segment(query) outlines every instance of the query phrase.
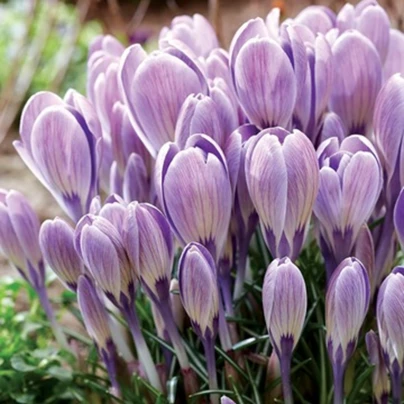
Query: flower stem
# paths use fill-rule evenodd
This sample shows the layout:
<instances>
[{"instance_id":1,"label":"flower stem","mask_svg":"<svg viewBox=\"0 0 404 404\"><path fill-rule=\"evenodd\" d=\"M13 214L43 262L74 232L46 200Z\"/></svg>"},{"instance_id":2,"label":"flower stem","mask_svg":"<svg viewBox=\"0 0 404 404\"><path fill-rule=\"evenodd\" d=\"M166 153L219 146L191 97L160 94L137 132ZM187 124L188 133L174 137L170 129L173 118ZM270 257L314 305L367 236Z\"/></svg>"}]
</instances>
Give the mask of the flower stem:
<instances>
[{"instance_id":1,"label":"flower stem","mask_svg":"<svg viewBox=\"0 0 404 404\"><path fill-rule=\"evenodd\" d=\"M392 403L395 404L399 404L401 403L402 389L402 373L398 371L394 371L391 375L392 391Z\"/></svg>"},{"instance_id":2,"label":"flower stem","mask_svg":"<svg viewBox=\"0 0 404 404\"><path fill-rule=\"evenodd\" d=\"M225 313L223 305L223 300L221 294L219 297L219 336L222 348L225 352L232 350L232 342L230 334L229 327L226 320Z\"/></svg>"},{"instance_id":3,"label":"flower stem","mask_svg":"<svg viewBox=\"0 0 404 404\"><path fill-rule=\"evenodd\" d=\"M235 283L233 297L235 301L240 298L243 292L245 279L246 268L247 262L248 248L248 244L243 239L240 243L238 259L237 264L237 270L236 279Z\"/></svg>"},{"instance_id":4,"label":"flower stem","mask_svg":"<svg viewBox=\"0 0 404 404\"><path fill-rule=\"evenodd\" d=\"M342 404L344 400L344 379L345 371L344 367L341 363L337 363L333 366L334 388L334 404Z\"/></svg>"},{"instance_id":5,"label":"flower stem","mask_svg":"<svg viewBox=\"0 0 404 404\"><path fill-rule=\"evenodd\" d=\"M166 330L176 353L177 358L180 365L181 369L184 379L184 385L187 396L194 394L198 391L198 383L196 377L195 372L191 369L186 351L180 335L175 322L169 301L163 301L158 303L158 307L165 324Z\"/></svg>"},{"instance_id":6,"label":"flower stem","mask_svg":"<svg viewBox=\"0 0 404 404\"><path fill-rule=\"evenodd\" d=\"M291 355L282 354L280 359L281 377L282 381L283 397L285 404L293 404L293 397L291 381Z\"/></svg>"},{"instance_id":7,"label":"flower stem","mask_svg":"<svg viewBox=\"0 0 404 404\"><path fill-rule=\"evenodd\" d=\"M215 356L214 349L214 341L210 338L206 338L208 339L203 339L203 342L207 364L207 368L209 381L209 387L211 390L215 390L218 388L217 375ZM211 404L219 404L219 396L216 394L211 394Z\"/></svg>"},{"instance_id":8,"label":"flower stem","mask_svg":"<svg viewBox=\"0 0 404 404\"><path fill-rule=\"evenodd\" d=\"M65 335L56 319L53 309L50 303L45 284L44 284L37 288L37 293L41 304L44 310L49 321L54 335L59 345L64 349L68 351L72 352L69 345Z\"/></svg>"},{"instance_id":9,"label":"flower stem","mask_svg":"<svg viewBox=\"0 0 404 404\"><path fill-rule=\"evenodd\" d=\"M101 356L105 364L111 384L112 386L114 396L120 397L121 393L119 385L117 381L116 364L116 353L115 346L111 340L106 349L101 350Z\"/></svg>"},{"instance_id":10,"label":"flower stem","mask_svg":"<svg viewBox=\"0 0 404 404\"><path fill-rule=\"evenodd\" d=\"M152 385L154 387L160 391L163 391L159 376L148 347L141 331L139 322L135 308L133 302L127 304L122 307L122 312L127 322L134 341L139 359L144 368L146 374L149 381Z\"/></svg>"}]
</instances>

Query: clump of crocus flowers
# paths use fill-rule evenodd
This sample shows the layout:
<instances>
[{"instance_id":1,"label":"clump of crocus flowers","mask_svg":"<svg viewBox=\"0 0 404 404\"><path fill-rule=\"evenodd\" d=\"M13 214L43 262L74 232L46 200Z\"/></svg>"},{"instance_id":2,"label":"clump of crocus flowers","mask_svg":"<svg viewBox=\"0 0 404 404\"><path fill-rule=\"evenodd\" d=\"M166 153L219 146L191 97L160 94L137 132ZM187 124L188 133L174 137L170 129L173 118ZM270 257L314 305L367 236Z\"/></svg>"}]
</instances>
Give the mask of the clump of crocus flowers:
<instances>
[{"instance_id":1,"label":"clump of crocus flowers","mask_svg":"<svg viewBox=\"0 0 404 404\"><path fill-rule=\"evenodd\" d=\"M85 325L106 367L114 395L121 396L121 382L117 370L117 357L122 355L128 364L136 356L137 366L127 366L160 394L164 395L173 372L181 377L183 388L177 403L204 398L213 403L242 402L244 377L254 379L250 366L258 363L268 375L250 402L258 403L263 396L292 403L295 394L319 402L320 395L315 386L308 390L304 378L293 384L294 355L302 334L318 333L329 358L328 370L321 364L321 384L332 377L334 404L343 403L352 377L352 368L366 337L375 403L386 403L391 393L394 403L400 403L404 368L404 268L394 267L399 245L404 246L404 34L392 28L385 10L374 0L363 0L357 6L345 5L337 14L323 6L309 6L296 17L280 21L280 10L272 9L265 20L258 18L246 22L236 32L228 50L221 48L213 28L202 15L176 17L160 34L158 48L149 54L138 44L126 48L111 36L97 37L89 48L86 97L70 89L63 99L47 91L36 94L27 103L21 118L20 139L13 144L25 163L55 198L67 216L40 223L28 202L15 191L0 191L0 245L3 253L36 290L60 344L66 349L70 347L56 322L45 288L45 262L76 295ZM156 363L139 319L137 305L140 296L153 317L163 365ZM318 248L322 257L315 301L308 267L301 255ZM240 301L244 301L265 328L255 336L245 330ZM113 325L116 315L125 320L135 345L132 353ZM322 319L316 330L306 328L308 319L316 310ZM197 363L188 343L190 336L199 343ZM254 268L252 251L259 254L266 268ZM263 337L268 342L261 351L253 348ZM305 341L304 351L310 361L310 350ZM268 392L269 383L282 383Z\"/></svg>"}]
</instances>

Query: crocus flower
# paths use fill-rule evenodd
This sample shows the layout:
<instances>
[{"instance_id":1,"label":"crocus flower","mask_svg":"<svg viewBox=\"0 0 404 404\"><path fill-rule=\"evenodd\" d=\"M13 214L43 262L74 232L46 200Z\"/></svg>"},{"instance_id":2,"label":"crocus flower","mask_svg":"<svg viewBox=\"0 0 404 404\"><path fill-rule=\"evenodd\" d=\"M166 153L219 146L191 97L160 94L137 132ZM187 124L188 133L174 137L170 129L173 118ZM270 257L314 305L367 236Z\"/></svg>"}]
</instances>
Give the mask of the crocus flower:
<instances>
[{"instance_id":1,"label":"crocus flower","mask_svg":"<svg viewBox=\"0 0 404 404\"><path fill-rule=\"evenodd\" d=\"M198 243L191 243L186 246L180 258L178 272L180 296L183 306L191 321L192 326L199 337L202 341L204 346L209 378L209 385L210 389L217 389L217 381L216 366L214 350L214 344L218 329L219 313L219 291L217 283L216 265L212 256L206 248ZM218 403L218 397L213 394L212 399L212 403Z\"/></svg>"},{"instance_id":2,"label":"crocus flower","mask_svg":"<svg viewBox=\"0 0 404 404\"><path fill-rule=\"evenodd\" d=\"M129 109L131 121L138 135L154 158L164 143L174 140L175 126L182 105L188 95L201 93L206 94L208 90L206 80L202 73L192 59L179 49L170 47L163 51L155 51L149 55L138 45L133 45L126 50L121 59L120 74L120 79L125 102Z\"/></svg>"},{"instance_id":3,"label":"crocus flower","mask_svg":"<svg viewBox=\"0 0 404 404\"><path fill-rule=\"evenodd\" d=\"M22 194L14 190L8 191L4 190L0 190L0 217L1 221L0 232L0 246L2 252L15 267L23 278L31 284L36 289L44 288L45 276L45 272L44 265L38 239L40 224L36 214L27 200Z\"/></svg>"},{"instance_id":4,"label":"crocus flower","mask_svg":"<svg viewBox=\"0 0 404 404\"><path fill-rule=\"evenodd\" d=\"M372 43L368 38L356 31L346 31L335 42L332 47L334 75L333 83L329 105L330 110L338 114L347 130L347 134L357 134L368 135L371 128L371 124L376 98L382 83L382 69L379 55L376 49Z\"/></svg>"},{"instance_id":5,"label":"crocus flower","mask_svg":"<svg viewBox=\"0 0 404 404\"><path fill-rule=\"evenodd\" d=\"M374 399L376 404L387 404L390 390L390 382L388 377L387 368L385 363L383 354L379 338L375 332L372 330L366 334L366 343L367 349L369 356L370 362L374 367L372 374L372 384Z\"/></svg>"},{"instance_id":6,"label":"crocus flower","mask_svg":"<svg viewBox=\"0 0 404 404\"><path fill-rule=\"evenodd\" d=\"M296 346L302 331L307 308L307 295L305 283L302 274L289 258L275 259L269 266L264 279L263 290L263 308L266 324L272 344L280 363L282 378L283 394L285 402L290 403L293 401L292 396L292 391L290 383L290 369L293 350Z\"/></svg>"},{"instance_id":7,"label":"crocus flower","mask_svg":"<svg viewBox=\"0 0 404 404\"><path fill-rule=\"evenodd\" d=\"M320 245L326 262L328 277L343 259L350 256L361 227L369 218L377 202L382 186L382 177L381 168L374 147L365 137L358 135L346 137L340 144L337 138L327 139L318 149L318 156L320 164L320 183L319 192L314 207L314 212L320 224Z\"/></svg>"},{"instance_id":8,"label":"crocus flower","mask_svg":"<svg viewBox=\"0 0 404 404\"><path fill-rule=\"evenodd\" d=\"M178 46L195 58L200 57L207 57L211 51L219 47L217 36L212 26L206 18L199 14L195 14L191 17L186 15L175 17L171 22L170 27L165 27L161 30L159 38L159 46L161 50L173 45Z\"/></svg>"},{"instance_id":9,"label":"crocus flower","mask_svg":"<svg viewBox=\"0 0 404 404\"><path fill-rule=\"evenodd\" d=\"M369 306L370 296L370 284L366 270L360 261L355 258L345 258L334 272L329 283L326 298L326 317L325 321L327 330L326 341L329 357L333 368L334 380L334 403L343 403L344 394L343 390L345 370L348 362L355 350L360 329L364 320Z\"/></svg>"},{"instance_id":10,"label":"crocus flower","mask_svg":"<svg viewBox=\"0 0 404 404\"><path fill-rule=\"evenodd\" d=\"M39 237L40 246L45 259L51 268L68 288L75 292L77 289L77 284L79 276L84 273L84 266L74 247L74 230L65 220L56 217L54 220L48 220L43 223L40 230Z\"/></svg>"},{"instance_id":11,"label":"crocus flower","mask_svg":"<svg viewBox=\"0 0 404 404\"><path fill-rule=\"evenodd\" d=\"M291 133L278 127L263 131L249 142L245 162L245 172L247 185L251 199L259 216L262 232L267 245L273 257L283 258L288 255L293 261L297 258L303 245L314 202L317 195L319 173L314 147L308 138L301 132L296 130Z\"/></svg>"},{"instance_id":12,"label":"crocus flower","mask_svg":"<svg viewBox=\"0 0 404 404\"><path fill-rule=\"evenodd\" d=\"M404 306L403 302L404 298L404 267L396 267L392 272L383 282L378 293L376 313L380 342L385 360L389 370L391 378L392 386L393 403L401 403L402 387L402 382L404 367Z\"/></svg>"},{"instance_id":13,"label":"crocus flower","mask_svg":"<svg viewBox=\"0 0 404 404\"><path fill-rule=\"evenodd\" d=\"M56 339L62 348L69 350L69 346L65 336L56 320L47 292L45 284L45 268L38 239L39 235L40 225L38 218L30 204L22 194L14 190L8 191L0 189L0 250L2 253L18 271L23 278L34 288L38 295L41 304L47 316Z\"/></svg>"},{"instance_id":14,"label":"crocus flower","mask_svg":"<svg viewBox=\"0 0 404 404\"><path fill-rule=\"evenodd\" d=\"M371 41L378 52L382 63L384 63L388 49L390 36L389 35L390 23L389 18L385 10L380 6L376 0L361 0L355 7L349 3L344 6L338 14L336 22L336 26L341 33L351 29L355 29L365 36Z\"/></svg>"},{"instance_id":15,"label":"crocus flower","mask_svg":"<svg viewBox=\"0 0 404 404\"><path fill-rule=\"evenodd\" d=\"M25 106L22 114L20 127L21 141L15 141L14 145L23 160L33 173L52 194L62 208L72 220L77 221L88 211L91 200L98 192L98 168L100 160L101 146L101 131L99 122L91 105L86 98L70 89L63 100L53 93L45 92L40 92L32 96Z\"/></svg>"},{"instance_id":16,"label":"crocus flower","mask_svg":"<svg viewBox=\"0 0 404 404\"><path fill-rule=\"evenodd\" d=\"M228 230L232 203L232 194L228 167L223 153L218 145L211 139L205 135L194 135L188 139L185 149L181 150L172 142L164 146L159 154L156 165L156 179L157 195L169 222L173 230L183 245L196 240L208 248L215 260L219 258L225 242Z\"/></svg>"},{"instance_id":17,"label":"crocus flower","mask_svg":"<svg viewBox=\"0 0 404 404\"><path fill-rule=\"evenodd\" d=\"M93 340L100 355L105 364L115 395L120 395L120 389L117 380L117 376L115 363L116 359L116 349L112 339L107 312L99 295L91 279L84 275L81 275L78 280L77 295L78 304L83 317L84 324L88 333Z\"/></svg>"},{"instance_id":18,"label":"crocus flower","mask_svg":"<svg viewBox=\"0 0 404 404\"><path fill-rule=\"evenodd\" d=\"M222 90L220 96L213 98L215 92L210 96L200 94L188 96L181 109L176 126L175 133L175 141L181 149L184 147L188 138L194 134L202 133L207 135L216 141L218 145L224 148L228 137L238 125L238 119L237 114L233 107L231 100Z\"/></svg>"},{"instance_id":19,"label":"crocus flower","mask_svg":"<svg viewBox=\"0 0 404 404\"><path fill-rule=\"evenodd\" d=\"M260 17L243 24L235 34L230 47L230 67L235 90L240 103L251 123L262 129L278 125L287 126L291 119L297 96L300 92L306 78L307 66L304 43L291 26L285 28L281 38L278 28L271 29L272 24L266 24ZM259 61L259 63L252 63L252 60Z\"/></svg>"},{"instance_id":20,"label":"crocus flower","mask_svg":"<svg viewBox=\"0 0 404 404\"><path fill-rule=\"evenodd\" d=\"M404 124L404 78L399 74L395 74L385 83L377 97L373 122L374 130L375 143L383 169L384 178L383 201L385 208L385 215L383 223L377 238L375 238L376 258L376 269L379 274L379 284L384 274L390 269L394 257L395 243L393 216L394 207L402 186L404 185L404 177L403 152L402 152L404 133L402 129Z\"/></svg>"},{"instance_id":21,"label":"crocus flower","mask_svg":"<svg viewBox=\"0 0 404 404\"><path fill-rule=\"evenodd\" d=\"M169 295L169 290L174 251L173 244L173 238L170 227L165 217L157 208L152 205L144 203L133 202L128 207L125 225L125 243L127 252L133 267L137 269L137 274L144 288L153 301L168 303Z\"/></svg>"},{"instance_id":22,"label":"crocus flower","mask_svg":"<svg viewBox=\"0 0 404 404\"><path fill-rule=\"evenodd\" d=\"M75 231L75 247L94 278L109 299L118 307L129 306L133 303L136 283L136 274L135 270L131 265L127 256L120 233L110 221L102 217L89 214L83 217L78 224Z\"/></svg>"}]
</instances>

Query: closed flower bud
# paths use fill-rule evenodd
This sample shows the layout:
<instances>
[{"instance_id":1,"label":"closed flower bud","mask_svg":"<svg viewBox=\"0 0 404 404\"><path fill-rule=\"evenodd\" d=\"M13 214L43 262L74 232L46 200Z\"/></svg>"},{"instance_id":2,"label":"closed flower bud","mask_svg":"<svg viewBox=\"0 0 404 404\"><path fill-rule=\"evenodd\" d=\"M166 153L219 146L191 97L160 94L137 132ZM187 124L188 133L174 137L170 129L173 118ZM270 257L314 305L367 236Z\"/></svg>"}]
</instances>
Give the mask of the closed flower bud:
<instances>
[{"instance_id":1,"label":"closed flower bud","mask_svg":"<svg viewBox=\"0 0 404 404\"><path fill-rule=\"evenodd\" d=\"M231 57L235 89L240 103L251 123L262 129L274 126L287 126L291 118L296 99L296 79L293 67L287 55L276 41L265 36L249 39L238 49L238 44L233 44L233 53ZM233 42L238 40L237 32ZM237 50L237 55L233 54Z\"/></svg>"},{"instance_id":2,"label":"closed flower bud","mask_svg":"<svg viewBox=\"0 0 404 404\"><path fill-rule=\"evenodd\" d=\"M304 241L314 202L317 195L319 171L314 148L309 139L301 132L296 130L292 134L279 127L265 130L251 140L248 146L245 162L245 172L249 193L259 217L262 231L267 245L273 257L281 258L287 256L294 260L298 257Z\"/></svg>"},{"instance_id":3,"label":"closed flower bud","mask_svg":"<svg viewBox=\"0 0 404 404\"><path fill-rule=\"evenodd\" d=\"M225 243L229 225L232 202L232 194L228 167L222 151L214 141L205 135L195 135L188 139L185 150L181 150L173 143L164 146L159 155L156 164L156 181L157 195L172 229L183 245L196 240L208 248L215 260L219 258Z\"/></svg>"},{"instance_id":4,"label":"closed flower bud","mask_svg":"<svg viewBox=\"0 0 404 404\"><path fill-rule=\"evenodd\" d=\"M85 264L98 284L112 302L119 307L122 304L127 304L133 300L134 296L136 278L135 270L131 265L125 249L123 243L121 234L109 220L100 216L86 215L81 219L76 228L75 233L75 246L76 250L82 258Z\"/></svg>"},{"instance_id":5,"label":"closed flower bud","mask_svg":"<svg viewBox=\"0 0 404 404\"><path fill-rule=\"evenodd\" d=\"M156 302L163 302L168 300L169 296L169 288L174 251L173 246L173 238L170 227L165 217L157 208L152 205L144 203L133 202L128 206L126 218L124 226L124 240L127 252L133 267L135 268L143 286L150 297Z\"/></svg>"},{"instance_id":6,"label":"closed flower bud","mask_svg":"<svg viewBox=\"0 0 404 404\"><path fill-rule=\"evenodd\" d=\"M285 402L289 403L293 402L292 391L290 383L290 370L293 351L297 344L302 331L307 308L307 294L304 279L300 271L292 262L288 257L280 259L276 259L269 265L264 279L263 290L263 308L266 324L272 345L280 363L282 380L283 395Z\"/></svg>"},{"instance_id":7,"label":"closed flower bud","mask_svg":"<svg viewBox=\"0 0 404 404\"><path fill-rule=\"evenodd\" d=\"M374 367L372 374L372 381L373 393L376 404L387 404L390 390L390 383L384 358L379 338L375 332L372 330L366 334L366 344L370 362Z\"/></svg>"},{"instance_id":8,"label":"closed flower bud","mask_svg":"<svg viewBox=\"0 0 404 404\"><path fill-rule=\"evenodd\" d=\"M344 374L347 363L353 354L355 350L360 329L364 321L369 306L370 296L370 285L367 272L360 261L355 258L345 258L334 272L329 283L326 298L326 315L325 321L327 330L326 341L329 357L333 367L335 391L334 392L334 402L342 402L343 396L343 388Z\"/></svg>"},{"instance_id":9,"label":"closed flower bud","mask_svg":"<svg viewBox=\"0 0 404 404\"><path fill-rule=\"evenodd\" d=\"M121 59L120 74L120 79L126 104L128 105L132 123L136 131L149 152L154 156L165 143L174 140L175 127L182 104L189 94L207 93L207 83L201 72L194 62L181 50L171 47L163 51L155 51L149 55L138 45L133 45L126 50Z\"/></svg>"},{"instance_id":10,"label":"closed flower bud","mask_svg":"<svg viewBox=\"0 0 404 404\"><path fill-rule=\"evenodd\" d=\"M401 403L401 386L404 367L404 335L403 331L404 327L404 267L396 267L392 272L383 282L379 290L377 300L376 315L380 342L384 357L390 373L392 385L393 398L393 402Z\"/></svg>"},{"instance_id":11,"label":"closed flower bud","mask_svg":"<svg viewBox=\"0 0 404 404\"><path fill-rule=\"evenodd\" d=\"M53 220L48 220L43 223L40 230L39 237L40 246L45 259L48 264L66 286L73 291L76 291L79 276L84 273L84 266L74 247L74 229L66 222L62 219L56 218Z\"/></svg>"},{"instance_id":12,"label":"closed flower bud","mask_svg":"<svg viewBox=\"0 0 404 404\"><path fill-rule=\"evenodd\" d=\"M356 135L345 138L340 145L336 138L327 139L317 150L320 166L320 187L314 208L314 212L320 223L321 243L322 251L326 260L328 277L342 260L352 254L352 250L362 226L369 218L374 209L382 187L382 172L376 153L371 143L364 136Z\"/></svg>"},{"instance_id":13,"label":"closed flower bud","mask_svg":"<svg viewBox=\"0 0 404 404\"><path fill-rule=\"evenodd\" d=\"M263 286L263 309L267 327L272 343L278 355L280 360L282 360L282 355L290 355L295 347L300 337L302 330L307 307L307 295L305 283L302 275L300 271L292 262L288 257L274 260L269 266L266 273Z\"/></svg>"},{"instance_id":14,"label":"closed flower bud","mask_svg":"<svg viewBox=\"0 0 404 404\"><path fill-rule=\"evenodd\" d=\"M344 33L336 40L332 47L334 70L334 75L333 84L329 106L330 110L338 114L347 130L347 134L356 134L369 135L376 98L381 86L382 80L382 69L380 59L377 50L369 39L357 31L352 30Z\"/></svg>"},{"instance_id":15,"label":"closed flower bud","mask_svg":"<svg viewBox=\"0 0 404 404\"><path fill-rule=\"evenodd\" d=\"M45 275L43 261L38 239L40 224L37 216L28 202L22 194L13 190L10 191L0 190L0 250L17 269L22 276L36 289L43 287Z\"/></svg>"},{"instance_id":16,"label":"closed flower bud","mask_svg":"<svg viewBox=\"0 0 404 404\"><path fill-rule=\"evenodd\" d=\"M217 283L216 267L213 258L207 249L199 243L190 243L184 249L179 262L179 271L178 273L180 294L183 306L190 319L194 329L200 338L214 340L218 329L219 303L219 293Z\"/></svg>"},{"instance_id":17,"label":"closed flower bud","mask_svg":"<svg viewBox=\"0 0 404 404\"><path fill-rule=\"evenodd\" d=\"M51 92L40 92L31 97L23 110L20 129L21 141L15 141L14 145L23 160L33 173L52 194L71 219L77 222L83 214L88 212L91 200L98 192L98 173L99 159L101 152L101 130L99 122L91 105L86 98L71 90L66 95L64 101Z\"/></svg>"}]
</instances>

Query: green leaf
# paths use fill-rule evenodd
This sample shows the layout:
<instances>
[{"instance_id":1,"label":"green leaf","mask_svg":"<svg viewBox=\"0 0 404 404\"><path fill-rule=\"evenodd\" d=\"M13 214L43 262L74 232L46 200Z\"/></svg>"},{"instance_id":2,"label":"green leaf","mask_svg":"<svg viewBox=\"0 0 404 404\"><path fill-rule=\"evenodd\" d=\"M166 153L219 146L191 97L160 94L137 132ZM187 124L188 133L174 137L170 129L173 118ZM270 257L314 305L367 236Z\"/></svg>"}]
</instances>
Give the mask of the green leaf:
<instances>
[{"instance_id":1,"label":"green leaf","mask_svg":"<svg viewBox=\"0 0 404 404\"><path fill-rule=\"evenodd\" d=\"M47 374L63 382L68 382L72 380L73 376L72 377L72 372L70 369L57 366L52 366L47 370Z\"/></svg>"},{"instance_id":2,"label":"green leaf","mask_svg":"<svg viewBox=\"0 0 404 404\"><path fill-rule=\"evenodd\" d=\"M31 372L35 370L36 368L35 366L28 364L22 356L17 354L18 355L14 355L11 359L11 366L16 370L20 372Z\"/></svg>"}]
</instances>

